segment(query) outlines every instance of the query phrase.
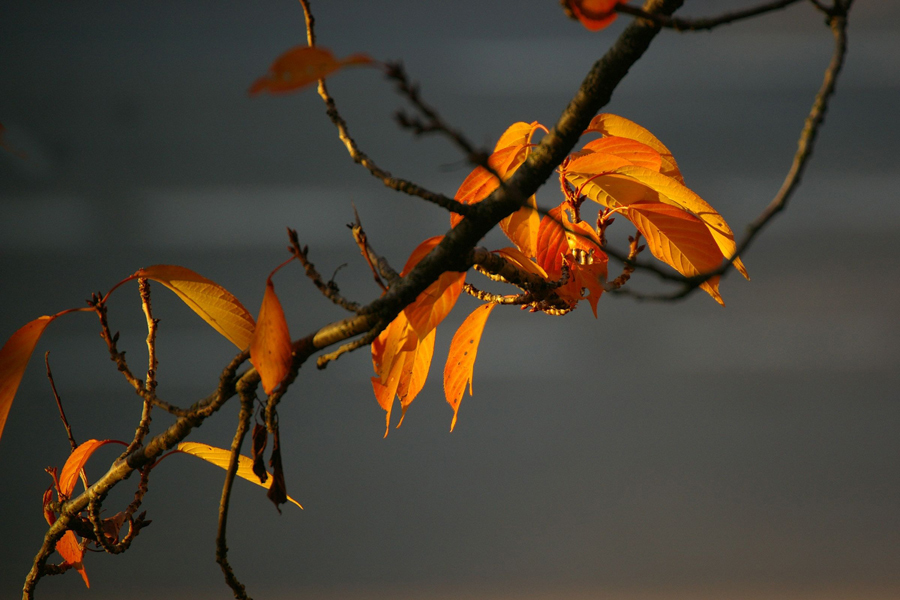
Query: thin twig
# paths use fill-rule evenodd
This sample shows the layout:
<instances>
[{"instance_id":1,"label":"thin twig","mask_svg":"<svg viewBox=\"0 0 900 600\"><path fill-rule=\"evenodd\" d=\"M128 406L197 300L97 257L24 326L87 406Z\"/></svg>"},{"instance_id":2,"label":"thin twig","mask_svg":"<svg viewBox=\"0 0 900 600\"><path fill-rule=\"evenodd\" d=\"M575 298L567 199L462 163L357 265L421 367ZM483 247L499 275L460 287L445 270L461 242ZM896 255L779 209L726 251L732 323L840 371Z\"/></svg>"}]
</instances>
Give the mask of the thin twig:
<instances>
[{"instance_id":1,"label":"thin twig","mask_svg":"<svg viewBox=\"0 0 900 600\"><path fill-rule=\"evenodd\" d=\"M348 300L341 295L338 287L333 280L326 283L318 272L315 267L308 259L308 246L300 246L297 231L292 229L288 228L288 233L291 244L288 249L304 268L307 276L321 293L335 304L351 312L358 313L360 306L358 303Z\"/></svg>"},{"instance_id":2,"label":"thin twig","mask_svg":"<svg viewBox=\"0 0 900 600\"><path fill-rule=\"evenodd\" d=\"M338 130L339 138L345 146L352 160L366 168L373 176L381 181L385 186L400 192L426 200L453 212L464 215L468 213L470 207L453 199L426 189L410 181L394 177L388 172L382 169L358 147L357 143L351 136L346 122L340 114L333 99L328 92L324 80L319 80L318 87L318 92L326 106L326 112L329 118ZM314 19L307 0L300 0L305 14L308 44L315 47Z\"/></svg>"},{"instance_id":3,"label":"thin twig","mask_svg":"<svg viewBox=\"0 0 900 600\"><path fill-rule=\"evenodd\" d=\"M358 213L354 207L355 222L347 225L351 230L354 239L373 274L375 281L383 291L387 291L389 287L393 285L400 279L399 275L384 258L380 256L376 253L368 242L368 239L362 227ZM382 282L382 276L387 283Z\"/></svg>"},{"instance_id":4,"label":"thin twig","mask_svg":"<svg viewBox=\"0 0 900 600\"><path fill-rule=\"evenodd\" d=\"M156 376L158 364L156 353L156 340L158 320L153 317L152 311L149 281L145 278L138 278L139 290L142 303L142 308L146 318L148 333L146 340L148 351L148 364L147 375L142 387L143 406L141 418L132 441L124 452L123 456L128 454L142 443L149 430L151 419L151 412L154 405L152 399L155 395L157 385Z\"/></svg>"},{"instance_id":5,"label":"thin twig","mask_svg":"<svg viewBox=\"0 0 900 600\"><path fill-rule=\"evenodd\" d=\"M829 65L825 72L822 84L816 96L798 140L798 148L784 182L771 202L749 226L743 239L737 246L734 254L721 265L718 269L689 278L681 279L684 286L680 291L670 294L644 294L629 291L628 295L643 300L670 301L683 299L699 288L701 284L716 276L726 275L735 259L745 252L759 234L775 216L786 208L789 200L799 184L803 173L811 157L818 131L824 121L830 99L834 92L839 74L843 65L847 49L847 12L853 2L848 2L840 12L841 5L835 2L834 14L827 20L835 41L835 49Z\"/></svg>"},{"instance_id":6,"label":"thin twig","mask_svg":"<svg viewBox=\"0 0 900 600\"><path fill-rule=\"evenodd\" d=\"M51 370L49 360L49 350L45 354L45 361L47 376L49 380L54 397L56 401L62 422L65 428L72 451L76 450L77 444L74 438L73 433L64 411L61 399L57 391Z\"/></svg>"},{"instance_id":7,"label":"thin twig","mask_svg":"<svg viewBox=\"0 0 900 600\"><path fill-rule=\"evenodd\" d=\"M317 360L317 368L321 370L325 368L329 362L336 360L344 354L369 345L373 342L388 323L382 322L378 322L374 328L361 337L356 339L341 346L333 352L322 355Z\"/></svg>"},{"instance_id":8,"label":"thin twig","mask_svg":"<svg viewBox=\"0 0 900 600\"><path fill-rule=\"evenodd\" d=\"M615 279L604 286L607 291L617 290L623 287L635 270L635 262L637 255L646 247L638 244L641 236L640 231L636 231L635 236L629 236L630 250L627 258L623 266L622 273Z\"/></svg>"},{"instance_id":9,"label":"thin twig","mask_svg":"<svg viewBox=\"0 0 900 600\"><path fill-rule=\"evenodd\" d=\"M249 426L252 414L254 393L242 387L239 391L241 399L241 407L239 415L238 424L233 440L219 507L218 522L216 540L216 560L223 572L225 580L238 600L250 600L244 585L237 578L227 558L228 550L226 540L227 519L231 492L237 469L241 446Z\"/></svg>"},{"instance_id":10,"label":"thin twig","mask_svg":"<svg viewBox=\"0 0 900 600\"><path fill-rule=\"evenodd\" d=\"M649 12L637 7L626 4L616 4L614 11L620 13L648 20L661 27L673 29L680 32L691 31L709 30L718 26L753 17L773 11L782 9L801 0L775 0L750 8L726 13L716 17L692 19L665 16L657 13Z\"/></svg>"}]
</instances>

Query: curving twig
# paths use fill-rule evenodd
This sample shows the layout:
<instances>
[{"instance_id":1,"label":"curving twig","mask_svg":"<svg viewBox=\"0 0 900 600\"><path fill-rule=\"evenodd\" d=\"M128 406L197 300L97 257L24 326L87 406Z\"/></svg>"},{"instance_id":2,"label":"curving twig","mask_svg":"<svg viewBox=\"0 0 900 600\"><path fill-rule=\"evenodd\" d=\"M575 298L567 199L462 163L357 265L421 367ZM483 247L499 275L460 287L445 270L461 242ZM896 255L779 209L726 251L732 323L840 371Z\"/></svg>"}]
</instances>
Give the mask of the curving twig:
<instances>
[{"instance_id":1,"label":"curving twig","mask_svg":"<svg viewBox=\"0 0 900 600\"><path fill-rule=\"evenodd\" d=\"M613 11L647 20L663 28L669 28L680 32L709 30L721 25L729 24L738 21L785 8L790 5L798 2L801 0L775 0L750 8L726 13L715 17L691 19L674 17L663 15L626 4L617 4Z\"/></svg>"}]
</instances>

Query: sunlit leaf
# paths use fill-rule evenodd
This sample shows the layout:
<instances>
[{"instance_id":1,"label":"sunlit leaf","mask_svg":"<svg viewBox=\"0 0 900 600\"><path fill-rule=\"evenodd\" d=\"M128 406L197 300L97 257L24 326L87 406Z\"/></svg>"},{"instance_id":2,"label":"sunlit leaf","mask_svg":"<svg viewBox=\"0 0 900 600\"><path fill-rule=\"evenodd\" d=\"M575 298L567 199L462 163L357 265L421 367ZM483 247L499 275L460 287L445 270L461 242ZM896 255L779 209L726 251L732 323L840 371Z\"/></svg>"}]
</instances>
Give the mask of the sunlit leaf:
<instances>
[{"instance_id":1,"label":"sunlit leaf","mask_svg":"<svg viewBox=\"0 0 900 600\"><path fill-rule=\"evenodd\" d=\"M537 264L544 270L549 278L553 280L559 279L562 273L563 257L570 251L565 229L561 224L563 207L557 207L548 211L548 215L542 218L539 229L538 242L538 251L536 257Z\"/></svg>"},{"instance_id":2,"label":"sunlit leaf","mask_svg":"<svg viewBox=\"0 0 900 600\"><path fill-rule=\"evenodd\" d=\"M436 333L436 329L432 329L426 337L418 342L413 349L403 352L403 365L396 392L401 402L401 418L397 426L401 425L407 409L422 389L427 379L433 354Z\"/></svg>"},{"instance_id":3,"label":"sunlit leaf","mask_svg":"<svg viewBox=\"0 0 900 600\"><path fill-rule=\"evenodd\" d=\"M227 469L230 461L231 451L195 442L180 442L174 450L198 457L223 469ZM270 475L265 483L260 482L260 478L253 472L253 460L249 457L239 454L236 475L268 490L272 485L273 479ZM287 500L302 508L296 500L288 496Z\"/></svg>"},{"instance_id":4,"label":"sunlit leaf","mask_svg":"<svg viewBox=\"0 0 900 600\"><path fill-rule=\"evenodd\" d=\"M617 4L625 4L629 0L564 0L568 7L583 26L590 31L597 31L606 27L616 19L617 15L614 9Z\"/></svg>"},{"instance_id":5,"label":"sunlit leaf","mask_svg":"<svg viewBox=\"0 0 900 600\"><path fill-rule=\"evenodd\" d=\"M243 305L229 292L214 282L184 267L173 265L156 265L139 270L135 275L156 281L164 285L174 292L193 310L209 324L241 350L248 349L255 327L255 321Z\"/></svg>"},{"instance_id":6,"label":"sunlit leaf","mask_svg":"<svg viewBox=\"0 0 900 600\"><path fill-rule=\"evenodd\" d=\"M406 315L411 326L415 331L419 339L422 339L444 319L454 306L464 286L465 273L451 272L443 273L417 297L415 301L403 310ZM435 236L424 241L414 250L400 275L405 276L435 247L439 244L444 236Z\"/></svg>"},{"instance_id":7,"label":"sunlit leaf","mask_svg":"<svg viewBox=\"0 0 900 600\"><path fill-rule=\"evenodd\" d=\"M292 353L291 340L283 309L277 296L270 276L266 282L266 288L256 324L250 343L250 361L259 373L264 391L269 395L278 386L290 370L292 362Z\"/></svg>"},{"instance_id":8,"label":"sunlit leaf","mask_svg":"<svg viewBox=\"0 0 900 600\"><path fill-rule=\"evenodd\" d=\"M72 494L79 476L84 466L91 456L98 448L111 443L124 444L117 440L101 440L91 439L80 444L69 456L63 468L59 477L59 486L58 491L61 498L69 498Z\"/></svg>"},{"instance_id":9,"label":"sunlit leaf","mask_svg":"<svg viewBox=\"0 0 900 600\"><path fill-rule=\"evenodd\" d=\"M327 77L343 67L353 65L368 65L374 62L371 58L363 54L355 54L339 60L327 49L319 47L299 46L287 51L276 59L271 65L267 74L253 83L248 92L252 96L265 91L271 94L282 94L297 90Z\"/></svg>"},{"instance_id":10,"label":"sunlit leaf","mask_svg":"<svg viewBox=\"0 0 900 600\"><path fill-rule=\"evenodd\" d=\"M507 247L492 252L503 257L528 273L539 276L546 279L548 276L543 268L517 248Z\"/></svg>"},{"instance_id":11,"label":"sunlit leaf","mask_svg":"<svg viewBox=\"0 0 900 600\"><path fill-rule=\"evenodd\" d=\"M84 551L80 546L72 530L68 530L56 544L56 550L63 559L64 563L72 566L82 577L87 588L90 588L89 580L83 565L83 559Z\"/></svg>"},{"instance_id":12,"label":"sunlit leaf","mask_svg":"<svg viewBox=\"0 0 900 600\"><path fill-rule=\"evenodd\" d=\"M594 140L584 145L582 150L589 150L596 153L611 154L627 161L631 164L659 172L662 167L662 158L659 152L651 147L638 141L622 137L610 136Z\"/></svg>"},{"instance_id":13,"label":"sunlit leaf","mask_svg":"<svg viewBox=\"0 0 900 600\"><path fill-rule=\"evenodd\" d=\"M650 131L631 121L622 117L607 113L602 113L593 118L584 133L598 133L608 136L616 136L637 141L655 150L660 154L661 164L660 172L683 183L683 178L672 154L665 145L656 138Z\"/></svg>"},{"instance_id":14,"label":"sunlit leaf","mask_svg":"<svg viewBox=\"0 0 900 600\"><path fill-rule=\"evenodd\" d=\"M491 312L496 304L488 303L478 307L466 318L453 337L444 371L444 388L446 400L453 409L454 415L451 424L451 432L457 421L459 407L467 384L471 396L473 392L472 382L473 378L473 370L478 348L486 321Z\"/></svg>"},{"instance_id":15,"label":"sunlit leaf","mask_svg":"<svg viewBox=\"0 0 900 600\"><path fill-rule=\"evenodd\" d=\"M648 248L655 257L671 266L684 276L691 277L717 269L721 265L722 255L720 250L708 229L699 219L676 207L660 203L634 203L624 213L635 225L645 238ZM701 288L708 293L720 304L725 305L718 290L719 275L701 284Z\"/></svg>"},{"instance_id":16,"label":"sunlit leaf","mask_svg":"<svg viewBox=\"0 0 900 600\"><path fill-rule=\"evenodd\" d=\"M53 320L56 316L43 316L30 322L22 327L11 336L0 350L0 437L3 431L11 406L29 360L38 341L47 325Z\"/></svg>"}]
</instances>

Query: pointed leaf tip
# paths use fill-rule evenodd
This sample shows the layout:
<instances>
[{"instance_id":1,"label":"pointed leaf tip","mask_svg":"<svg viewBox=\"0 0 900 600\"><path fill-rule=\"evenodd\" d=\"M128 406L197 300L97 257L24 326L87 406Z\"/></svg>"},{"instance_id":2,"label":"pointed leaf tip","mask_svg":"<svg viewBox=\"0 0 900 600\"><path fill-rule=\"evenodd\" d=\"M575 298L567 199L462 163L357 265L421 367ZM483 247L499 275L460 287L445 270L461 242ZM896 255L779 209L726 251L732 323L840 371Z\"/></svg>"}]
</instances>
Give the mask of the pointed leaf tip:
<instances>
[{"instance_id":1,"label":"pointed leaf tip","mask_svg":"<svg viewBox=\"0 0 900 600\"><path fill-rule=\"evenodd\" d=\"M192 455L224 469L228 468L231 454L230 450L223 449L200 443L192 442L180 442L174 450ZM266 489L270 489L274 480L270 473L265 483L260 482L260 478L253 472L253 459L243 455L239 455L238 460L237 476ZM287 500L302 509L303 508L293 497L287 496Z\"/></svg>"},{"instance_id":2,"label":"pointed leaf tip","mask_svg":"<svg viewBox=\"0 0 900 600\"><path fill-rule=\"evenodd\" d=\"M270 276L267 280L264 296L254 331L250 343L250 360L259 373L265 393L270 394L288 374L293 362L291 340L283 309L275 292Z\"/></svg>"},{"instance_id":3,"label":"pointed leaf tip","mask_svg":"<svg viewBox=\"0 0 900 600\"><path fill-rule=\"evenodd\" d=\"M473 392L472 383L474 365L480 341L486 321L496 304L488 303L477 307L463 322L452 339L444 372L444 388L446 400L453 409L454 415L451 424L451 432L454 428L457 420L459 406L468 383L470 396Z\"/></svg>"},{"instance_id":4,"label":"pointed leaf tip","mask_svg":"<svg viewBox=\"0 0 900 600\"><path fill-rule=\"evenodd\" d=\"M53 320L56 316L43 316L30 322L18 330L9 338L0 351L0 437L2 435L11 406L27 365L37 343L48 324Z\"/></svg>"}]
</instances>

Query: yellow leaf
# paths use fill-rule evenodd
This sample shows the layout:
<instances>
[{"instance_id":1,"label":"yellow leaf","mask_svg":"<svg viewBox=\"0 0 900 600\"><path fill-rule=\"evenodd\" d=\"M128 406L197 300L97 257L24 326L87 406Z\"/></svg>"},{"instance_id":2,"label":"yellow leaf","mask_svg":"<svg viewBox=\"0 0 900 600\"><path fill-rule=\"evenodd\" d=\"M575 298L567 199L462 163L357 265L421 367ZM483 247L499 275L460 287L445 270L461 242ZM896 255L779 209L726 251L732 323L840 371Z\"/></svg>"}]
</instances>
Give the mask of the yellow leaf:
<instances>
[{"instance_id":1,"label":"yellow leaf","mask_svg":"<svg viewBox=\"0 0 900 600\"><path fill-rule=\"evenodd\" d=\"M396 391L401 403L401 418L397 426L401 425L406 411L423 387L428 375L433 354L436 333L436 329L432 329L426 337L418 342L413 349L404 352L403 369L400 375L398 386Z\"/></svg>"},{"instance_id":2,"label":"yellow leaf","mask_svg":"<svg viewBox=\"0 0 900 600\"><path fill-rule=\"evenodd\" d=\"M259 373L264 390L269 395L278 386L290 370L292 362L292 351L291 340L283 309L277 296L270 276L266 282L266 289L255 328L250 343L250 360Z\"/></svg>"},{"instance_id":3,"label":"yellow leaf","mask_svg":"<svg viewBox=\"0 0 900 600\"><path fill-rule=\"evenodd\" d=\"M607 113L597 115L592 120L584 133L600 133L606 136L616 136L631 139L642 143L656 151L660 154L662 164L660 172L683 183L683 178L672 154L665 145L656 138L650 131L631 121L622 117Z\"/></svg>"},{"instance_id":4,"label":"yellow leaf","mask_svg":"<svg viewBox=\"0 0 900 600\"><path fill-rule=\"evenodd\" d=\"M467 384L469 388L469 395L473 393L472 382L474 365L481 336L488 317L496 304L488 303L478 307L466 318L453 337L444 371L444 387L446 400L453 409L454 415L451 424L451 432L457 421L459 406Z\"/></svg>"},{"instance_id":5,"label":"yellow leaf","mask_svg":"<svg viewBox=\"0 0 900 600\"><path fill-rule=\"evenodd\" d=\"M43 316L30 322L18 330L9 338L0 351L0 437L3 431L11 406L29 360L38 341L47 325L53 320L56 316Z\"/></svg>"},{"instance_id":6,"label":"yellow leaf","mask_svg":"<svg viewBox=\"0 0 900 600\"><path fill-rule=\"evenodd\" d=\"M255 327L255 321L243 305L229 292L214 282L184 267L173 265L156 265L139 270L135 275L161 283L170 289L204 320L241 350L248 349Z\"/></svg>"},{"instance_id":7,"label":"yellow leaf","mask_svg":"<svg viewBox=\"0 0 900 600\"><path fill-rule=\"evenodd\" d=\"M230 461L231 454L230 450L223 449L196 442L180 442L174 450L195 456L223 469L227 469ZM271 476L267 478L266 483L261 483L258 476L253 471L253 460L249 457L239 454L236 475L261 487L269 489L275 479ZM287 500L293 503L302 509L301 505L294 499L288 496Z\"/></svg>"},{"instance_id":8,"label":"yellow leaf","mask_svg":"<svg viewBox=\"0 0 900 600\"><path fill-rule=\"evenodd\" d=\"M493 251L493 253L498 254L527 272L541 277L547 279L547 274L543 268L517 248L509 247Z\"/></svg>"}]
</instances>

